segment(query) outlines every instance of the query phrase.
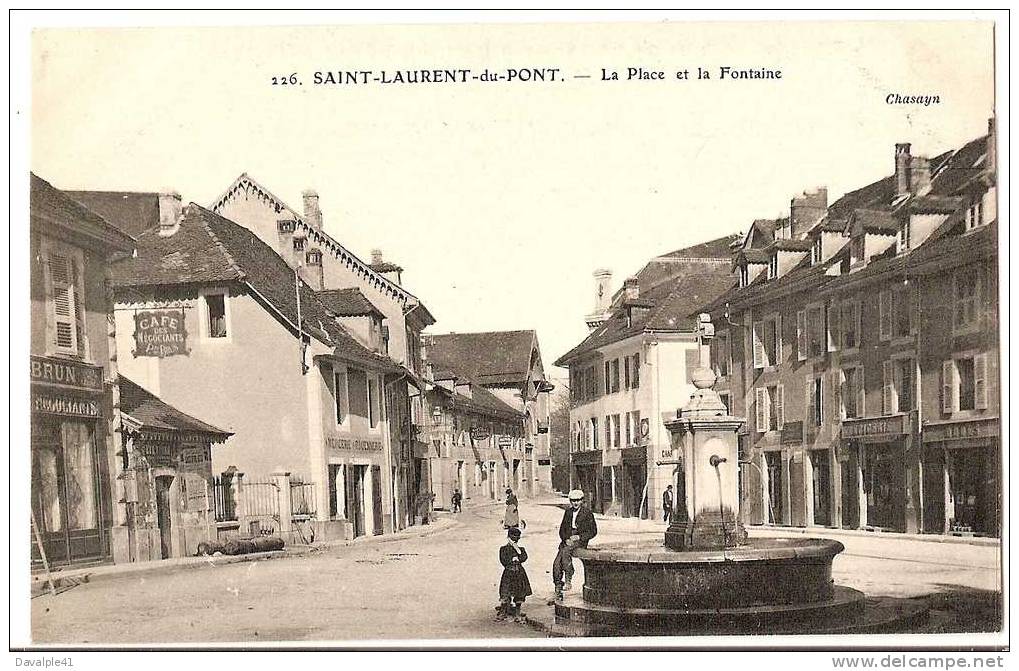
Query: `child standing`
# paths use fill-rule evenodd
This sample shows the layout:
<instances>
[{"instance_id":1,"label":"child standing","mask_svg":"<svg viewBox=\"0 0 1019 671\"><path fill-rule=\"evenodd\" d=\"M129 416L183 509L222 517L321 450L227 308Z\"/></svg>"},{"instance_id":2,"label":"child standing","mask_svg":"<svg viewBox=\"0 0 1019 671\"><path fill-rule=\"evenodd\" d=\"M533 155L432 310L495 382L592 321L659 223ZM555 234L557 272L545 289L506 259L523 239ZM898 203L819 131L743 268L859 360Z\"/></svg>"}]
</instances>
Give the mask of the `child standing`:
<instances>
[{"instance_id":1,"label":"child standing","mask_svg":"<svg viewBox=\"0 0 1019 671\"><path fill-rule=\"evenodd\" d=\"M526 573L522 565L527 559L526 550L518 544L521 534L520 528L511 527L507 530L508 542L500 548L499 557L504 568L499 587L500 604L496 620L501 621L510 616L517 622L524 622L521 608L525 598L533 593Z\"/></svg>"}]
</instances>

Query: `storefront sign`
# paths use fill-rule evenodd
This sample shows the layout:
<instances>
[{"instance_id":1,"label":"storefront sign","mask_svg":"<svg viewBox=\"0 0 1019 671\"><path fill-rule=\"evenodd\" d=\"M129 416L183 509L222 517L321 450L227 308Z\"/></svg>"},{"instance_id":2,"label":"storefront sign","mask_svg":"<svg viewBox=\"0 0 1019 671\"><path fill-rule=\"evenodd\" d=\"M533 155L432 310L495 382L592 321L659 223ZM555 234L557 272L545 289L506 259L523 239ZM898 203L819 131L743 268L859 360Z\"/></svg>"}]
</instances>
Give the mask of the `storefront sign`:
<instances>
[{"instance_id":1,"label":"storefront sign","mask_svg":"<svg viewBox=\"0 0 1019 671\"><path fill-rule=\"evenodd\" d=\"M187 355L186 339L187 335L185 327L183 310L161 310L157 311L142 311L135 314L135 356L147 356L164 357L178 355Z\"/></svg>"},{"instance_id":2,"label":"storefront sign","mask_svg":"<svg viewBox=\"0 0 1019 671\"><path fill-rule=\"evenodd\" d=\"M844 420L842 424L842 438L860 438L894 436L900 436L906 432L905 415L898 415L888 417Z\"/></svg>"},{"instance_id":3,"label":"storefront sign","mask_svg":"<svg viewBox=\"0 0 1019 671\"><path fill-rule=\"evenodd\" d=\"M31 355L30 374L32 383L50 385L90 391L102 391L102 368L82 363Z\"/></svg>"},{"instance_id":4,"label":"storefront sign","mask_svg":"<svg viewBox=\"0 0 1019 671\"><path fill-rule=\"evenodd\" d=\"M162 466L175 467L175 459L180 451L180 446L169 443L161 443L143 442L138 446L138 450L152 466Z\"/></svg>"},{"instance_id":5,"label":"storefront sign","mask_svg":"<svg viewBox=\"0 0 1019 671\"><path fill-rule=\"evenodd\" d=\"M32 398L32 412L78 417L93 418L99 418L103 417L101 400L96 399L78 398L56 394L40 393L33 393Z\"/></svg>"},{"instance_id":6,"label":"storefront sign","mask_svg":"<svg viewBox=\"0 0 1019 671\"><path fill-rule=\"evenodd\" d=\"M483 441L488 439L491 435L489 429L485 427L475 427L470 430L470 433L473 440L478 441Z\"/></svg>"},{"instance_id":7,"label":"storefront sign","mask_svg":"<svg viewBox=\"0 0 1019 671\"><path fill-rule=\"evenodd\" d=\"M498 438L498 447L503 449L507 449L512 447L512 437L503 435Z\"/></svg>"},{"instance_id":8,"label":"storefront sign","mask_svg":"<svg viewBox=\"0 0 1019 671\"><path fill-rule=\"evenodd\" d=\"M923 429L923 442L939 442L964 439L997 437L999 433L999 423L996 419L962 422L955 422L925 425Z\"/></svg>"},{"instance_id":9,"label":"storefront sign","mask_svg":"<svg viewBox=\"0 0 1019 671\"><path fill-rule=\"evenodd\" d=\"M325 439L326 446L330 449L337 451L374 452L381 452L383 448L382 441L365 438L350 438L334 436L330 436Z\"/></svg>"},{"instance_id":10,"label":"storefront sign","mask_svg":"<svg viewBox=\"0 0 1019 671\"><path fill-rule=\"evenodd\" d=\"M181 464L201 464L210 460L208 450L207 448L186 448L181 451L179 459Z\"/></svg>"}]
</instances>

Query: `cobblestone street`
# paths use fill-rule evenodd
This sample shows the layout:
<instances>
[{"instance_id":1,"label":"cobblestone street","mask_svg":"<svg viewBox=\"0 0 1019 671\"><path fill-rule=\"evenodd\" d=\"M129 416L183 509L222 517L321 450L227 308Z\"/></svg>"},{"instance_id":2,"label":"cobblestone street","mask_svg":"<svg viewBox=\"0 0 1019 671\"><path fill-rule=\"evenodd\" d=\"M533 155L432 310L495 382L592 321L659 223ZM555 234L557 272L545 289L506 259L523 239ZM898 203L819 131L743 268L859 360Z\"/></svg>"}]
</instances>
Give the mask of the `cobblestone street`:
<instances>
[{"instance_id":1,"label":"cobblestone street","mask_svg":"<svg viewBox=\"0 0 1019 671\"><path fill-rule=\"evenodd\" d=\"M307 642L443 638L528 638L545 636L539 627L493 621L500 570L496 553L504 538L500 523L501 506L467 507L454 526L431 535L394 540L377 538L278 559L103 578L51 596L41 595L32 601L32 630L35 643L164 643L296 641ZM862 590L870 597L924 598L935 608L927 631L980 631L992 627L1001 601L997 593L1000 548L993 545L925 542L905 538L831 534L848 548L834 561L835 582ZM524 609L537 624L551 622L551 609L545 603L552 590L548 571L556 548L555 527L561 514L557 507L523 502L520 508L528 525L522 541L531 558L526 566L535 593ZM600 519L599 543L660 534L665 525L630 519ZM574 586L583 584L580 562ZM753 534L774 533L754 529Z\"/></svg>"}]
</instances>

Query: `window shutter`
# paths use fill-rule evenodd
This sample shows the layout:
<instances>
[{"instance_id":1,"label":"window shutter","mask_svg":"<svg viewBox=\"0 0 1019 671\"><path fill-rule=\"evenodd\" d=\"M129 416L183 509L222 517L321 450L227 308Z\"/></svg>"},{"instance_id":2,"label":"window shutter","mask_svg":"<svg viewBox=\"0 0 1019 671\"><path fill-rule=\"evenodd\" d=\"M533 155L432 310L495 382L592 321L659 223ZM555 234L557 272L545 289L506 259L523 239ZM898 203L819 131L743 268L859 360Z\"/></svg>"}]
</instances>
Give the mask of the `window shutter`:
<instances>
[{"instance_id":1,"label":"window shutter","mask_svg":"<svg viewBox=\"0 0 1019 671\"><path fill-rule=\"evenodd\" d=\"M775 343L776 361L770 362L772 366L777 366L781 365L783 359L782 342L783 344L782 329L782 318L781 314L775 315Z\"/></svg>"},{"instance_id":2,"label":"window shutter","mask_svg":"<svg viewBox=\"0 0 1019 671\"><path fill-rule=\"evenodd\" d=\"M808 340L807 336L806 311L799 311L796 313L797 323L797 350L798 360L802 361L807 358L807 344Z\"/></svg>"},{"instance_id":3,"label":"window shutter","mask_svg":"<svg viewBox=\"0 0 1019 671\"><path fill-rule=\"evenodd\" d=\"M763 335L764 323L759 321L753 324L752 332L753 344L753 360L755 368L763 368L765 364L765 353L763 339Z\"/></svg>"},{"instance_id":4,"label":"window shutter","mask_svg":"<svg viewBox=\"0 0 1019 671\"><path fill-rule=\"evenodd\" d=\"M987 354L979 354L974 357L974 387L975 409L986 409L988 406L988 399L986 379L987 379Z\"/></svg>"},{"instance_id":5,"label":"window shutter","mask_svg":"<svg viewBox=\"0 0 1019 671\"><path fill-rule=\"evenodd\" d=\"M815 413L814 404L814 378L811 376L806 376L804 384L804 415L803 424L805 432L812 432L815 425L814 418Z\"/></svg>"},{"instance_id":6,"label":"window shutter","mask_svg":"<svg viewBox=\"0 0 1019 671\"><path fill-rule=\"evenodd\" d=\"M780 384L776 386L775 398L776 410L775 408L776 425L775 430L781 430L784 425L784 386Z\"/></svg>"},{"instance_id":7,"label":"window shutter","mask_svg":"<svg viewBox=\"0 0 1019 671\"><path fill-rule=\"evenodd\" d=\"M948 360L943 362L942 377L942 411L945 413L952 413L956 406L955 393L956 389L955 380L955 365L953 360Z\"/></svg>"},{"instance_id":8,"label":"window shutter","mask_svg":"<svg viewBox=\"0 0 1019 671\"><path fill-rule=\"evenodd\" d=\"M894 376L893 368L894 364L891 360L882 362L882 378L883 382L882 389L882 414L887 415L894 413L896 410L893 400L894 386L893 380Z\"/></svg>"},{"instance_id":9,"label":"window shutter","mask_svg":"<svg viewBox=\"0 0 1019 671\"><path fill-rule=\"evenodd\" d=\"M755 391L756 400L755 407L756 430L759 432L766 432L768 428L769 413L767 408L768 396L766 388L758 387Z\"/></svg>"},{"instance_id":10,"label":"window shutter","mask_svg":"<svg viewBox=\"0 0 1019 671\"><path fill-rule=\"evenodd\" d=\"M879 297L879 336L881 341L891 340L892 334L892 296L890 291L885 290L880 292Z\"/></svg>"},{"instance_id":11,"label":"window shutter","mask_svg":"<svg viewBox=\"0 0 1019 671\"><path fill-rule=\"evenodd\" d=\"M854 314L856 326L855 335L856 333L856 347L862 347L862 341L863 337L862 330L862 303L859 299L854 302Z\"/></svg>"},{"instance_id":12,"label":"window shutter","mask_svg":"<svg viewBox=\"0 0 1019 671\"><path fill-rule=\"evenodd\" d=\"M53 343L57 351L74 354L78 353L77 305L75 291L74 274L71 267L72 261L70 257L51 252L48 257L48 266L50 281L52 314L54 326Z\"/></svg>"},{"instance_id":13,"label":"window shutter","mask_svg":"<svg viewBox=\"0 0 1019 671\"><path fill-rule=\"evenodd\" d=\"M606 395L611 393L611 384L610 363L607 361L605 361L604 366L604 392Z\"/></svg>"},{"instance_id":14,"label":"window shutter","mask_svg":"<svg viewBox=\"0 0 1019 671\"><path fill-rule=\"evenodd\" d=\"M841 371L836 370L831 372L829 377L830 399L831 417L837 421L841 416Z\"/></svg>"},{"instance_id":15,"label":"window shutter","mask_svg":"<svg viewBox=\"0 0 1019 671\"><path fill-rule=\"evenodd\" d=\"M856 387L855 391L857 395L857 417L866 417L866 387L865 383L864 370L862 366L858 366L856 369L855 381Z\"/></svg>"},{"instance_id":16,"label":"window shutter","mask_svg":"<svg viewBox=\"0 0 1019 671\"><path fill-rule=\"evenodd\" d=\"M827 305L827 329L828 351L836 351L839 347L839 328L838 321L839 312L837 302L834 300Z\"/></svg>"}]
</instances>

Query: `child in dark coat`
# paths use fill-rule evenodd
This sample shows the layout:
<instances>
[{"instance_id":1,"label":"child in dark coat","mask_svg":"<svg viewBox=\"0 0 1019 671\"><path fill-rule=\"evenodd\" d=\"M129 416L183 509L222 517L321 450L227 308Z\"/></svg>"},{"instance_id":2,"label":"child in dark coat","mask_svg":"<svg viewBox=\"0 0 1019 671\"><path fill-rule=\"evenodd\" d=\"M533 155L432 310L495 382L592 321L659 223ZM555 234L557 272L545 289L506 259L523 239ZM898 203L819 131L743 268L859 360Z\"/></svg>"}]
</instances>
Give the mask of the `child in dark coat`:
<instances>
[{"instance_id":1,"label":"child in dark coat","mask_svg":"<svg viewBox=\"0 0 1019 671\"><path fill-rule=\"evenodd\" d=\"M518 544L521 535L520 528L512 527L507 530L508 542L500 548L499 557L504 568L499 587L500 604L496 620L501 621L511 616L517 622L524 622L521 607L526 597L532 594L530 583L522 564L527 560L526 550Z\"/></svg>"}]
</instances>

